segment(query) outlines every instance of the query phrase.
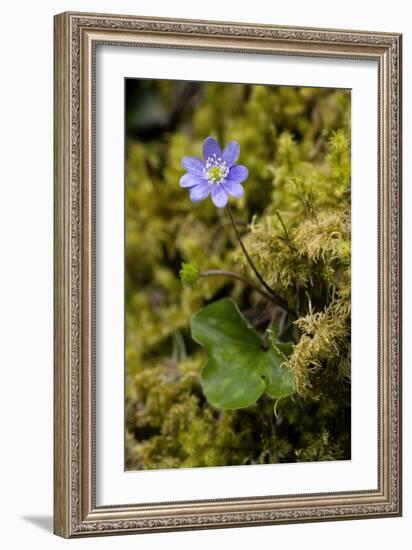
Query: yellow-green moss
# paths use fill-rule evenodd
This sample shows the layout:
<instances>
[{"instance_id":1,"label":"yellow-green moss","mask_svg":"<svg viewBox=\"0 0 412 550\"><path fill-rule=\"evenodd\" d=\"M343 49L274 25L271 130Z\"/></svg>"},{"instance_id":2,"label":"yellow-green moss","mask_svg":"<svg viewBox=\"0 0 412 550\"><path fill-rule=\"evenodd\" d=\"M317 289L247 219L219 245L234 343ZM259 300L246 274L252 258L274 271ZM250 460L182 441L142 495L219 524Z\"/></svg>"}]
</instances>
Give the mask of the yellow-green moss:
<instances>
[{"instance_id":1,"label":"yellow-green moss","mask_svg":"<svg viewBox=\"0 0 412 550\"><path fill-rule=\"evenodd\" d=\"M149 469L339 459L350 458L350 93L344 90L238 85L204 84L182 108L178 124L147 139L133 135L127 139L126 198L126 463L127 469ZM203 139L211 134L224 142L235 138L241 145L241 162L250 169L244 199L233 201L233 210L249 254L276 293L286 299L295 316L275 315L281 338L295 343L289 363L294 372L299 394L278 402L274 416L274 402L262 397L255 406L239 411L217 411L206 401L201 388L200 371L205 358L201 349L191 340L189 326L192 314L212 300L230 294L253 324L266 314L258 295L239 282L219 277L208 278L191 287L182 287L179 277L181 262L193 262L201 271L213 269L242 270L253 278L222 211L214 207L210 200L192 205L186 190L179 187L182 156L200 154ZM160 105L159 113L172 109L182 83L151 82L150 92ZM140 99L137 93L128 100L128 110Z\"/></svg>"}]
</instances>

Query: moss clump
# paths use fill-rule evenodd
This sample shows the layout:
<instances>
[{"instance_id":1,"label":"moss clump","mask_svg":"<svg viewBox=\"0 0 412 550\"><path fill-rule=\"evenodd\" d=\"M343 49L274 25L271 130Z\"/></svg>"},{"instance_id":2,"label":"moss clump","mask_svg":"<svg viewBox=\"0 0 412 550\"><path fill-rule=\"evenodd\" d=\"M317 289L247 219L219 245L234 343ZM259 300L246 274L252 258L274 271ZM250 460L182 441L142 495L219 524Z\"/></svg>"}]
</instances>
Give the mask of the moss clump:
<instances>
[{"instance_id":1,"label":"moss clump","mask_svg":"<svg viewBox=\"0 0 412 550\"><path fill-rule=\"evenodd\" d=\"M330 153L326 155L324 162L311 167L310 180L288 180L283 189L293 202L293 208L282 212L276 209L274 214L269 212L254 220L245 239L249 253L265 278L278 294L287 298L290 309L296 312L297 319L285 329L296 343L289 363L294 371L297 388L300 393L316 399L327 390L320 388L315 392L310 390L317 381L313 374L318 369L336 369L336 376L344 375L348 379L350 374L350 330L351 298L350 195L350 182L347 169L350 165L348 139L342 132L335 132L328 143ZM247 271L248 266L240 252L236 250L235 257ZM295 150L296 144L290 141L288 146ZM338 177L340 184L335 183Z\"/></svg>"}]
</instances>

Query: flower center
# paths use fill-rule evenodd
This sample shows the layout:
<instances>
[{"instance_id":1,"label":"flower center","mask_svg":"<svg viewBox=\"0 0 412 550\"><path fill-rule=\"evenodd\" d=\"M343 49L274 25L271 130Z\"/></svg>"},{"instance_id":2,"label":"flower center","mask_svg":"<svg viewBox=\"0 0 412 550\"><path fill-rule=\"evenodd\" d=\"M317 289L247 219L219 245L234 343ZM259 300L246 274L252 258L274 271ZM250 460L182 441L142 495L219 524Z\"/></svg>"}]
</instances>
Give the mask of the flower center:
<instances>
[{"instance_id":1,"label":"flower center","mask_svg":"<svg viewBox=\"0 0 412 550\"><path fill-rule=\"evenodd\" d=\"M220 183L228 176L229 169L224 161L219 157L218 158L215 153L213 156L207 158L203 174L207 181L212 184Z\"/></svg>"}]
</instances>

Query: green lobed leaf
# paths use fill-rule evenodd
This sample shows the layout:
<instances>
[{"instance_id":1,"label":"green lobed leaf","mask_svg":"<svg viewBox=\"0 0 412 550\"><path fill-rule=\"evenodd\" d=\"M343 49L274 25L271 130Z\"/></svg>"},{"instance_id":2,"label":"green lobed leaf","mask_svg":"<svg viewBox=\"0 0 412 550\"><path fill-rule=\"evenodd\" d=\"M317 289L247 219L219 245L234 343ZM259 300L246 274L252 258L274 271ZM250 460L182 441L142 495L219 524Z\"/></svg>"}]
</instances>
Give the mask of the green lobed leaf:
<instances>
[{"instance_id":1,"label":"green lobed leaf","mask_svg":"<svg viewBox=\"0 0 412 550\"><path fill-rule=\"evenodd\" d=\"M292 344L279 343L267 350L262 349L262 339L255 330L251 328L233 301L228 297L211 304L193 315L191 322L192 337L207 350L208 360L202 370L202 383L204 392L208 400L216 407L224 409L238 409L253 405L265 391L271 398L278 398L290 395L296 391L291 370L284 366L285 359L292 351Z\"/></svg>"}]
</instances>

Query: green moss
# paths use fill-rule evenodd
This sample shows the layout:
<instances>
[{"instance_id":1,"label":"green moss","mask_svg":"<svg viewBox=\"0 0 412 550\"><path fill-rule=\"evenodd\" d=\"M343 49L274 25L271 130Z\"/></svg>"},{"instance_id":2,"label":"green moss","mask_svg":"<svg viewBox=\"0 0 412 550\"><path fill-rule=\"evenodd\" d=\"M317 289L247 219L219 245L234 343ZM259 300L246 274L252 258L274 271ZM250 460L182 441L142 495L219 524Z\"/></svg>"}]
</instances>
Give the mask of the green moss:
<instances>
[{"instance_id":1,"label":"green moss","mask_svg":"<svg viewBox=\"0 0 412 550\"><path fill-rule=\"evenodd\" d=\"M127 140L126 195L126 462L127 469L171 468L339 459L350 458L350 258L350 93L340 90L240 85L213 83L195 87L191 99L182 103L175 122L147 138L134 135ZM278 328L278 338L295 343L290 360L299 394L277 402L275 415L273 401L263 398L254 406L240 411L221 411L213 408L204 397L199 374L206 357L190 336L189 325L192 314L212 301L227 295L232 296L249 319L263 334L271 317ZM183 287L178 277L182 263L195 266L196 272L214 269L241 271L254 278L238 246L223 211L215 208L210 200L192 205L186 190L179 187L182 156L200 154L203 140L209 134L225 142L235 138L241 145L240 162L250 169L244 198L231 203L249 254L276 293L286 299L294 315L286 315L279 309L271 310L243 283L222 277L203 278L195 285ZM151 82L152 117L173 110L184 87L182 83ZM196 279L194 269L185 267L184 278ZM141 98L138 92L128 100L128 109Z\"/></svg>"}]
</instances>

